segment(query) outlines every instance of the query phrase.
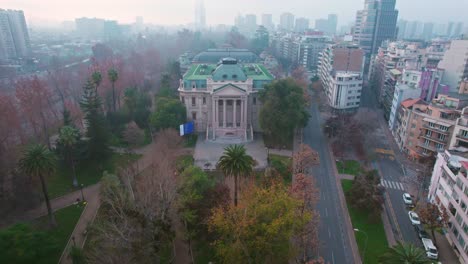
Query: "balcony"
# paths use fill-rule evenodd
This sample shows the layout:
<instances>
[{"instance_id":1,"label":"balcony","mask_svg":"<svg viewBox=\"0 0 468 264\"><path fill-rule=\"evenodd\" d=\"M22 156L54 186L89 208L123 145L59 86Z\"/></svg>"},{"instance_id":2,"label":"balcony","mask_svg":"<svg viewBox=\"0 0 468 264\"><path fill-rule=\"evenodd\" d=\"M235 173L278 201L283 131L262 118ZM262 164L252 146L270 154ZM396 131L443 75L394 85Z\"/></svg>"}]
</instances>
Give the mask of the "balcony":
<instances>
[{"instance_id":1,"label":"balcony","mask_svg":"<svg viewBox=\"0 0 468 264\"><path fill-rule=\"evenodd\" d=\"M443 140L441 139L430 136L424 133L420 133L420 137L425 138L423 139L427 139L434 142L443 144L447 143L448 139L448 137L447 137L444 139Z\"/></svg>"},{"instance_id":2,"label":"balcony","mask_svg":"<svg viewBox=\"0 0 468 264\"><path fill-rule=\"evenodd\" d=\"M457 133L456 136L456 138L463 141L468 142L468 136L463 136L462 133Z\"/></svg>"},{"instance_id":3,"label":"balcony","mask_svg":"<svg viewBox=\"0 0 468 264\"><path fill-rule=\"evenodd\" d=\"M427 124L423 124L423 128L425 128L432 131L436 131L435 132L447 135L450 133L449 131L441 130L438 126L434 127L432 127Z\"/></svg>"},{"instance_id":4,"label":"balcony","mask_svg":"<svg viewBox=\"0 0 468 264\"><path fill-rule=\"evenodd\" d=\"M418 147L426 149L432 152L433 152L437 153L437 149L434 147L430 145L426 145L422 142L419 142L418 145ZM430 154L425 154L428 155Z\"/></svg>"}]
</instances>

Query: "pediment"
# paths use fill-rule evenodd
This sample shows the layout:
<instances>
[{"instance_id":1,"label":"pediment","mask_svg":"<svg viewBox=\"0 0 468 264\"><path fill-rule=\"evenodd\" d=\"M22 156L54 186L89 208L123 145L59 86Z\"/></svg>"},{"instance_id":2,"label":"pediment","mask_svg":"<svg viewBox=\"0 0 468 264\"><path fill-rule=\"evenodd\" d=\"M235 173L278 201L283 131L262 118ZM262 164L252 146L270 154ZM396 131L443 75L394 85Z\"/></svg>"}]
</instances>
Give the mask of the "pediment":
<instances>
[{"instance_id":1,"label":"pediment","mask_svg":"<svg viewBox=\"0 0 468 264\"><path fill-rule=\"evenodd\" d=\"M231 96L245 95L246 93L247 92L243 89L235 85L231 84L227 84L215 89L214 88L213 94L218 95L228 96L233 95Z\"/></svg>"}]
</instances>

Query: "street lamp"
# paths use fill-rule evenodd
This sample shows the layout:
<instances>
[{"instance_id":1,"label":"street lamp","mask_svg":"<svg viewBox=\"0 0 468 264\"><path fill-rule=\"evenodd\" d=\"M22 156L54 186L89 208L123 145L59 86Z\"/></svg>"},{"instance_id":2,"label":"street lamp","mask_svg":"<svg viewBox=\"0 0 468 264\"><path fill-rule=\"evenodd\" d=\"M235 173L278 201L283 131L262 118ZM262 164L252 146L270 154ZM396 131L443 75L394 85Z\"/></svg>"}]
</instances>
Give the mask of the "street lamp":
<instances>
[{"instance_id":1,"label":"street lamp","mask_svg":"<svg viewBox=\"0 0 468 264\"><path fill-rule=\"evenodd\" d=\"M86 201L85 200L84 198L83 189L84 185L82 184L80 184L80 189L82 198L82 202Z\"/></svg>"},{"instance_id":2,"label":"street lamp","mask_svg":"<svg viewBox=\"0 0 468 264\"><path fill-rule=\"evenodd\" d=\"M365 259L365 255L367 247L368 240L368 236L366 232L363 231L356 228L354 228L354 231L357 232L361 232L366 236L365 245L362 258L362 262L364 263Z\"/></svg>"}]
</instances>

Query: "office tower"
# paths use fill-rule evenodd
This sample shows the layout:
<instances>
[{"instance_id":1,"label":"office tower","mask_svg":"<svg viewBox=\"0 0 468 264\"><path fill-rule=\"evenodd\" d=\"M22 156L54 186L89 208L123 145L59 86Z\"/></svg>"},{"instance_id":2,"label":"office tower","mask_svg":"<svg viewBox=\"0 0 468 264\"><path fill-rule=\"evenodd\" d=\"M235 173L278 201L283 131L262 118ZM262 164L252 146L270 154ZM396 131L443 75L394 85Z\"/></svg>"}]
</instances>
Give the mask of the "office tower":
<instances>
[{"instance_id":1,"label":"office tower","mask_svg":"<svg viewBox=\"0 0 468 264\"><path fill-rule=\"evenodd\" d=\"M413 39L417 38L418 26L419 21L411 21L409 22L408 23L407 28L405 36L406 39Z\"/></svg>"},{"instance_id":2,"label":"office tower","mask_svg":"<svg viewBox=\"0 0 468 264\"><path fill-rule=\"evenodd\" d=\"M404 39L406 35L405 36L408 25L408 21L401 19L399 21L398 19L397 28L398 32L397 37L399 39Z\"/></svg>"},{"instance_id":3,"label":"office tower","mask_svg":"<svg viewBox=\"0 0 468 264\"><path fill-rule=\"evenodd\" d=\"M329 14L328 17L328 28L327 33L329 33L331 35L335 35L336 33L338 18L336 14Z\"/></svg>"},{"instance_id":4,"label":"office tower","mask_svg":"<svg viewBox=\"0 0 468 264\"><path fill-rule=\"evenodd\" d=\"M304 32L309 29L309 20L305 18L297 18L295 23L295 27L294 31L297 32L301 33Z\"/></svg>"},{"instance_id":5,"label":"office tower","mask_svg":"<svg viewBox=\"0 0 468 264\"><path fill-rule=\"evenodd\" d=\"M239 30L244 28L245 26L245 19L243 15L239 14L235 17L235 21L234 24Z\"/></svg>"},{"instance_id":6,"label":"office tower","mask_svg":"<svg viewBox=\"0 0 468 264\"><path fill-rule=\"evenodd\" d=\"M261 25L262 25L269 30L274 30L274 26L272 18L272 14L262 14L262 18Z\"/></svg>"},{"instance_id":7,"label":"office tower","mask_svg":"<svg viewBox=\"0 0 468 264\"><path fill-rule=\"evenodd\" d=\"M203 0L198 0L196 1L195 12L195 28L198 30L204 29L206 26L206 15L205 11L204 2Z\"/></svg>"},{"instance_id":8,"label":"office tower","mask_svg":"<svg viewBox=\"0 0 468 264\"><path fill-rule=\"evenodd\" d=\"M463 22L458 22L455 27L453 32L452 36L457 37L458 37L462 34L463 28Z\"/></svg>"},{"instance_id":9,"label":"office tower","mask_svg":"<svg viewBox=\"0 0 468 264\"><path fill-rule=\"evenodd\" d=\"M375 54L383 41L388 39L392 40L396 38L396 25L398 16L398 12L395 8L395 4L396 0L365 0L365 9L357 11L356 19L356 23L354 31L354 41L366 52L366 64L365 73L367 73L371 54Z\"/></svg>"},{"instance_id":10,"label":"office tower","mask_svg":"<svg viewBox=\"0 0 468 264\"><path fill-rule=\"evenodd\" d=\"M445 35L449 37L452 36L452 33L454 29L454 22L449 22L447 25L446 31Z\"/></svg>"},{"instance_id":11,"label":"office tower","mask_svg":"<svg viewBox=\"0 0 468 264\"><path fill-rule=\"evenodd\" d=\"M246 29L249 34L253 34L256 31L257 27L256 15L254 14L246 14L245 17L245 25Z\"/></svg>"},{"instance_id":12,"label":"office tower","mask_svg":"<svg viewBox=\"0 0 468 264\"><path fill-rule=\"evenodd\" d=\"M11 59L25 57L29 56L30 50L30 41L25 19L23 11L17 10L6 10L0 9L0 59Z\"/></svg>"},{"instance_id":13,"label":"office tower","mask_svg":"<svg viewBox=\"0 0 468 264\"><path fill-rule=\"evenodd\" d=\"M286 30L292 31L294 27L294 15L290 13L286 12L287 13L282 13L280 17L280 25L279 25L281 29Z\"/></svg>"},{"instance_id":14,"label":"office tower","mask_svg":"<svg viewBox=\"0 0 468 264\"><path fill-rule=\"evenodd\" d=\"M423 31L422 36L424 40L430 40L432 38L433 34L434 24L432 23L424 23Z\"/></svg>"},{"instance_id":15,"label":"office tower","mask_svg":"<svg viewBox=\"0 0 468 264\"><path fill-rule=\"evenodd\" d=\"M326 33L327 33L328 27L328 20L326 19L316 19L314 28L319 31Z\"/></svg>"}]
</instances>

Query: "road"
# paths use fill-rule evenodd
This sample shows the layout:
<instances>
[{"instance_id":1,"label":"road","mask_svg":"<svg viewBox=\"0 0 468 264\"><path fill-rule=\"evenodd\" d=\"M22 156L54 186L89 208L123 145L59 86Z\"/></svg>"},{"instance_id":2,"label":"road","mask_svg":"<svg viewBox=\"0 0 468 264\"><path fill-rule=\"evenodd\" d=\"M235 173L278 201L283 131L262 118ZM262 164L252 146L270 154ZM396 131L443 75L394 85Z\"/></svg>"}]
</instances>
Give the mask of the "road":
<instances>
[{"instance_id":1,"label":"road","mask_svg":"<svg viewBox=\"0 0 468 264\"><path fill-rule=\"evenodd\" d=\"M382 155L372 163L373 167L378 170L383 181L382 184L386 189L385 200L385 205L388 210L390 223L391 223L396 240L403 240L418 245L422 245L408 217L408 211L403 202L402 194L407 191L408 187L405 183L408 182L402 168L402 166L395 157ZM375 147L378 148L396 151L397 153L398 149L392 149L393 142L388 141L391 140L384 134L389 132L388 127L382 113L379 117L381 134ZM383 112L378 106L378 100L368 87L363 89L362 94L361 107L366 107L379 112ZM407 168L405 169L408 171L411 169Z\"/></svg>"},{"instance_id":2,"label":"road","mask_svg":"<svg viewBox=\"0 0 468 264\"><path fill-rule=\"evenodd\" d=\"M319 112L318 108L316 104L312 104L310 111L311 117L307 126L303 131L303 142L318 152L321 164L310 169L311 174L316 178L316 182L320 192L320 199L317 206L320 216L319 238L321 245L318 252L319 256L323 257L326 263L337 264L354 263L354 259L352 253L348 237L348 230L345 228L344 219L339 200L335 176L332 167L332 162L329 151L327 138L323 134Z\"/></svg>"}]
</instances>

